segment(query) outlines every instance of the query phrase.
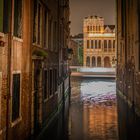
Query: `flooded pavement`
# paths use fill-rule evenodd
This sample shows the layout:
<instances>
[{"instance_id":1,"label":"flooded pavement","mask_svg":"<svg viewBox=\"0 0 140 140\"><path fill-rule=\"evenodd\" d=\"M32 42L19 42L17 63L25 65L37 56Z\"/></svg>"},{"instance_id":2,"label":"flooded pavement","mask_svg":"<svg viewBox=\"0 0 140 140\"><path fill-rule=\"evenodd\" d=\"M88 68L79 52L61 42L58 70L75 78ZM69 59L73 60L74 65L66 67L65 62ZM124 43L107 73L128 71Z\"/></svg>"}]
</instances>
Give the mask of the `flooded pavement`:
<instances>
[{"instance_id":1,"label":"flooded pavement","mask_svg":"<svg viewBox=\"0 0 140 140\"><path fill-rule=\"evenodd\" d=\"M118 140L118 134L117 115L116 92L116 85L115 80L107 79L97 79L87 78L89 79L83 78L85 79L72 78L71 82L72 86L71 99L70 113L69 118L69 140Z\"/></svg>"}]
</instances>

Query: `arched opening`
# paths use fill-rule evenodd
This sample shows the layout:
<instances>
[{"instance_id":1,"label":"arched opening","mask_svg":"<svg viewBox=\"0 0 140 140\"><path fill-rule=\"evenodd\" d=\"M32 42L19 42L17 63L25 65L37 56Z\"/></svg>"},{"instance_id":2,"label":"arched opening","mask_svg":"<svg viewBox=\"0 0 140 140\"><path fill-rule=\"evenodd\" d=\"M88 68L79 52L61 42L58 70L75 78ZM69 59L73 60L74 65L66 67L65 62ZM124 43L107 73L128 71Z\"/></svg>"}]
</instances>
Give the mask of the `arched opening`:
<instances>
[{"instance_id":1,"label":"arched opening","mask_svg":"<svg viewBox=\"0 0 140 140\"><path fill-rule=\"evenodd\" d=\"M97 67L101 67L101 57L97 57Z\"/></svg>"},{"instance_id":2,"label":"arched opening","mask_svg":"<svg viewBox=\"0 0 140 140\"><path fill-rule=\"evenodd\" d=\"M104 52L107 52L107 40L104 40Z\"/></svg>"},{"instance_id":3,"label":"arched opening","mask_svg":"<svg viewBox=\"0 0 140 140\"><path fill-rule=\"evenodd\" d=\"M92 60L92 67L95 67L96 65L96 59L93 55Z\"/></svg>"},{"instance_id":4,"label":"arched opening","mask_svg":"<svg viewBox=\"0 0 140 140\"><path fill-rule=\"evenodd\" d=\"M95 49L97 49L97 40L95 40Z\"/></svg>"},{"instance_id":5,"label":"arched opening","mask_svg":"<svg viewBox=\"0 0 140 140\"><path fill-rule=\"evenodd\" d=\"M110 58L109 57L105 57L104 60L104 67L111 67Z\"/></svg>"},{"instance_id":6,"label":"arched opening","mask_svg":"<svg viewBox=\"0 0 140 140\"><path fill-rule=\"evenodd\" d=\"M90 64L90 58L91 57L87 56L86 61L86 66L88 66L89 68Z\"/></svg>"},{"instance_id":7,"label":"arched opening","mask_svg":"<svg viewBox=\"0 0 140 140\"><path fill-rule=\"evenodd\" d=\"M111 40L109 40L108 45L108 51L111 52L112 50Z\"/></svg>"},{"instance_id":8,"label":"arched opening","mask_svg":"<svg viewBox=\"0 0 140 140\"><path fill-rule=\"evenodd\" d=\"M101 49L101 40L99 40L99 49Z\"/></svg>"}]
</instances>

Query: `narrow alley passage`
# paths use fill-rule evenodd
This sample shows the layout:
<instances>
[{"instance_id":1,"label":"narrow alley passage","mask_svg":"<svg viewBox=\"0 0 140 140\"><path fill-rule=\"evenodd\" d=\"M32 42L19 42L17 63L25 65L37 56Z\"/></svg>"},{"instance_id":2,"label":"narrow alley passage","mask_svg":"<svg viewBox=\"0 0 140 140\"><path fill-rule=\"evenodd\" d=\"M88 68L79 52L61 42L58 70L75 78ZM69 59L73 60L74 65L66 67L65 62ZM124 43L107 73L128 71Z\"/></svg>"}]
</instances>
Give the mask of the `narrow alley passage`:
<instances>
[{"instance_id":1,"label":"narrow alley passage","mask_svg":"<svg viewBox=\"0 0 140 140\"><path fill-rule=\"evenodd\" d=\"M0 140L92 140L140 140L140 0L48 0L0 0ZM113 68L115 72L105 71L92 71L91 68L104 69ZM96 77L107 77L101 79Z\"/></svg>"}]
</instances>

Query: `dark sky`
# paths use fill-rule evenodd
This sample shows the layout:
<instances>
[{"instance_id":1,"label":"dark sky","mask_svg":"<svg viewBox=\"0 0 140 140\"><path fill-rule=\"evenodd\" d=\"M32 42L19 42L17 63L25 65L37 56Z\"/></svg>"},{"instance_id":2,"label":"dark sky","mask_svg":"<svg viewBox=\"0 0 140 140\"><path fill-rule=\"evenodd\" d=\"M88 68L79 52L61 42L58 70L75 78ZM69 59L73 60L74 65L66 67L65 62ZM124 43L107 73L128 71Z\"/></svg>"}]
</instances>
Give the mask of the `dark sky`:
<instances>
[{"instance_id":1,"label":"dark sky","mask_svg":"<svg viewBox=\"0 0 140 140\"><path fill-rule=\"evenodd\" d=\"M74 35L82 32L83 20L83 18L89 15L96 15L104 17L105 21L105 24L115 24L115 0L70 0L70 10L71 30L71 35Z\"/></svg>"}]
</instances>

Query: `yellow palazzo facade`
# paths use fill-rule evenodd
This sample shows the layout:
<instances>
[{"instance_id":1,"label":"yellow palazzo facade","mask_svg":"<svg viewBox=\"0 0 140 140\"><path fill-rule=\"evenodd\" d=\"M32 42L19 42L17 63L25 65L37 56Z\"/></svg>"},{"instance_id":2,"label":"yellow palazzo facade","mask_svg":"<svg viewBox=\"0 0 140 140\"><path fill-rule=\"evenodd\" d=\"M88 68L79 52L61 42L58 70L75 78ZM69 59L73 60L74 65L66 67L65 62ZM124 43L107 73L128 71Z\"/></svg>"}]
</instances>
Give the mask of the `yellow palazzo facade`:
<instances>
[{"instance_id":1,"label":"yellow palazzo facade","mask_svg":"<svg viewBox=\"0 0 140 140\"><path fill-rule=\"evenodd\" d=\"M92 16L84 18L83 32L84 34L84 46L83 53L84 57L83 62L84 66L89 67L114 67L115 65L116 48L115 45L115 25L104 25L104 18L96 16Z\"/></svg>"}]
</instances>

